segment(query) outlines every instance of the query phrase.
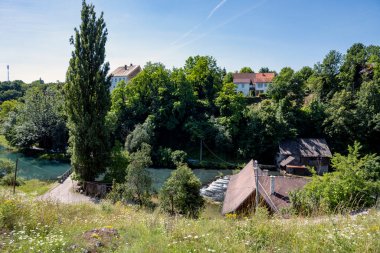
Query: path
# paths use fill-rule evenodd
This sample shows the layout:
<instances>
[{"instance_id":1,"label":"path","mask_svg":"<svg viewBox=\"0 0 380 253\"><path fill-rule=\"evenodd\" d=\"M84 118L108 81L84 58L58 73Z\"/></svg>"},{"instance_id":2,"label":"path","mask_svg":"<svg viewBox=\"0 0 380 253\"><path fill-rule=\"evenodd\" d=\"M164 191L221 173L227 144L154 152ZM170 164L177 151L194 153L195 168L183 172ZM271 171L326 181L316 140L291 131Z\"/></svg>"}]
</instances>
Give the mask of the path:
<instances>
[{"instance_id":1,"label":"path","mask_svg":"<svg viewBox=\"0 0 380 253\"><path fill-rule=\"evenodd\" d=\"M50 200L57 201L63 203L96 203L97 199L78 193L74 191L74 186L76 186L77 182L72 180L70 175L65 181L38 198L38 199L43 200Z\"/></svg>"}]
</instances>

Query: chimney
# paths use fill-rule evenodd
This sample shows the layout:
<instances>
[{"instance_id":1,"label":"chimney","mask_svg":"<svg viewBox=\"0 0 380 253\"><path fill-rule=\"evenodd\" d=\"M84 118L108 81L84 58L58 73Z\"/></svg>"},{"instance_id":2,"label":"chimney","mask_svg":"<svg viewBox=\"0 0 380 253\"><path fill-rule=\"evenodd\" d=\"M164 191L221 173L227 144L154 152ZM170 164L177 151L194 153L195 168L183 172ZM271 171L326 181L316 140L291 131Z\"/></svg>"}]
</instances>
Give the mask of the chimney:
<instances>
[{"instance_id":1,"label":"chimney","mask_svg":"<svg viewBox=\"0 0 380 253\"><path fill-rule=\"evenodd\" d=\"M127 70L127 65L125 65L125 70Z\"/></svg>"},{"instance_id":2,"label":"chimney","mask_svg":"<svg viewBox=\"0 0 380 253\"><path fill-rule=\"evenodd\" d=\"M275 176L270 176L270 193L272 196L275 192Z\"/></svg>"}]
</instances>

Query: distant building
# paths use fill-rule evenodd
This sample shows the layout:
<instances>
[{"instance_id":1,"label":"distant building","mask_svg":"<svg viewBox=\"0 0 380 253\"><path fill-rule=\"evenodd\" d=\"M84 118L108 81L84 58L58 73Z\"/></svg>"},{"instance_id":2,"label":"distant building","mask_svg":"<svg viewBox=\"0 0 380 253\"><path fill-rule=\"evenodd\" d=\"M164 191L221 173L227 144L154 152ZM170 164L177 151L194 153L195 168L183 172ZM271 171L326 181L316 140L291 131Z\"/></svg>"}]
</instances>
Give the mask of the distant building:
<instances>
[{"instance_id":1,"label":"distant building","mask_svg":"<svg viewBox=\"0 0 380 253\"><path fill-rule=\"evenodd\" d=\"M328 170L330 159L332 156L331 152L327 144L325 139L315 139L306 138L300 139L288 140L281 142L279 146L279 151L277 157L277 162L280 168L288 173L295 174L300 174L304 175L309 173L307 166L314 167L319 175L329 171Z\"/></svg>"},{"instance_id":2,"label":"distant building","mask_svg":"<svg viewBox=\"0 0 380 253\"><path fill-rule=\"evenodd\" d=\"M267 207L273 212L277 212L284 208L288 207L290 205L289 192L302 188L308 181L308 179L302 177L278 176L271 176L266 172L260 169L258 164L251 160L238 174L231 176L224 199L222 210L223 215L230 213L246 214L254 210L255 204L256 192L258 189L259 201L260 205L263 205ZM256 175L258 178L258 185L256 185Z\"/></svg>"},{"instance_id":3,"label":"distant building","mask_svg":"<svg viewBox=\"0 0 380 253\"><path fill-rule=\"evenodd\" d=\"M242 93L246 96L248 96L252 95L256 96L262 93L266 93L268 88L273 81L274 77L275 77L275 73L234 73L233 76L233 82L237 87L237 91Z\"/></svg>"},{"instance_id":4,"label":"distant building","mask_svg":"<svg viewBox=\"0 0 380 253\"><path fill-rule=\"evenodd\" d=\"M134 77L141 71L141 67L139 65L135 65L129 64L131 65L126 65L119 67L111 73L111 87L110 89L111 91L116 87L117 83L123 80L127 83L129 81Z\"/></svg>"}]
</instances>

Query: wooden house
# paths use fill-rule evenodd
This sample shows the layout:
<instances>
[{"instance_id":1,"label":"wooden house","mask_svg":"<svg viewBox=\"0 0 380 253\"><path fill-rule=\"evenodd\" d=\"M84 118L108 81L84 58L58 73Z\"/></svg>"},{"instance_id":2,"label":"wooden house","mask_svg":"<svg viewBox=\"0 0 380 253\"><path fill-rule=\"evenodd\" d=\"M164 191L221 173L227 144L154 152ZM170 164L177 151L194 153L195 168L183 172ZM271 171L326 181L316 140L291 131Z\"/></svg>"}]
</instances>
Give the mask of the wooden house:
<instances>
[{"instance_id":1,"label":"wooden house","mask_svg":"<svg viewBox=\"0 0 380 253\"><path fill-rule=\"evenodd\" d=\"M330 150L325 140L326 139L320 139L304 138L302 139L286 140L280 143L279 147L279 151L277 157L277 163L279 168L291 174L305 175L310 174L308 167L314 167L318 174L322 174L328 172L330 161L332 155Z\"/></svg>"},{"instance_id":2,"label":"wooden house","mask_svg":"<svg viewBox=\"0 0 380 253\"><path fill-rule=\"evenodd\" d=\"M278 176L271 176L260 169L258 164L252 160L237 174L232 176L229 182L223 204L222 211L223 215L230 213L236 213L240 214L244 213L248 213L254 210L256 194L257 189L258 190L259 200L260 204L265 206L273 212L277 212L290 205L289 196L289 192L303 187L308 181L307 179L300 177ZM258 178L258 185L256 185L256 175Z\"/></svg>"}]
</instances>

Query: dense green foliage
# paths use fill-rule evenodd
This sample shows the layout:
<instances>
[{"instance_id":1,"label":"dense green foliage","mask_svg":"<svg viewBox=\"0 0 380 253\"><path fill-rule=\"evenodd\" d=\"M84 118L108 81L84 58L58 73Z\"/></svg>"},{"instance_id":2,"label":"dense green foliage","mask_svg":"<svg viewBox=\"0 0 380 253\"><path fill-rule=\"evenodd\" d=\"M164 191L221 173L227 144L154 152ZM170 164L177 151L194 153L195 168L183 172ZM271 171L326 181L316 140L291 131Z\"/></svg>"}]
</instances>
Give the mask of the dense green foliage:
<instances>
[{"instance_id":1,"label":"dense green foliage","mask_svg":"<svg viewBox=\"0 0 380 253\"><path fill-rule=\"evenodd\" d=\"M103 17L103 12L97 19L93 4L87 5L83 0L81 15L82 22L79 29L75 29L75 36L70 41L74 48L66 76L67 80L64 88L65 92L65 101L70 139L69 138L71 157L71 163L74 170L82 180L93 181L97 174L104 172L109 164L110 152L110 148L108 134L108 130L106 126L106 118L110 105L110 96L109 92L111 76L107 76L109 69L109 64L105 62L105 46L108 34Z\"/></svg>"},{"instance_id":2,"label":"dense green foliage","mask_svg":"<svg viewBox=\"0 0 380 253\"><path fill-rule=\"evenodd\" d=\"M22 97L24 94L26 87L25 83L19 80L15 80L17 81L4 82L0 82L0 103L4 101L17 99L18 98Z\"/></svg>"},{"instance_id":3,"label":"dense green foliage","mask_svg":"<svg viewBox=\"0 0 380 253\"><path fill-rule=\"evenodd\" d=\"M329 52L323 60L312 68L305 67L298 71L286 67L281 70L270 87L267 96L253 100L235 92L236 88L232 81L232 73L218 66L214 58L207 56L188 57L183 68L166 69L164 65L159 63L147 63L143 70L127 84L122 80L111 93L111 107L108 111L107 84L102 88L105 96L96 97L102 101L95 106L73 106L77 103L96 103L81 91L86 86L65 84L66 89L71 86L74 96L67 96L71 102L71 108L83 108L71 111L77 115L68 122L62 111L61 84L41 84L40 80L27 85L21 82L12 82L14 89L6 82L4 90L15 89L26 95L5 101L0 105L0 119L3 123L3 132L12 145L20 147L38 146L49 149L64 150L67 145L67 134L62 122L67 122L72 128L76 123L77 143L91 148L93 154L84 156L89 162L94 161L90 156L99 160L93 168L98 172L104 170L108 162L109 148L117 143L125 143L127 152L134 152L140 148L142 143L147 143L152 147L150 156L155 167L175 167L170 154L177 150L185 152L190 159L199 158L200 141L202 140L204 158L210 162L239 162L254 158L264 163L272 163L279 142L285 138L304 137L326 138L331 150L335 152L345 152L345 147L356 140L362 143L364 152L378 153L380 137L380 51L379 46L365 46L361 44L354 44L345 55L333 50ZM104 70L108 70L108 64L99 65L99 70L104 78L93 80L108 83ZM72 82L80 82L69 67L68 75L73 76ZM93 116L107 113L107 118ZM111 133L111 141L109 146L107 132ZM79 45L82 46L80 36L76 34ZM271 71L263 67L259 72ZM96 143L94 136L103 140ZM91 21L88 25L80 29L89 29ZM77 155L72 156L75 164ZM81 55L73 55L83 60ZM95 127L88 129L87 124ZM99 119L98 125L93 119ZM48 97L42 96L47 92Z\"/></svg>"},{"instance_id":4,"label":"dense green foliage","mask_svg":"<svg viewBox=\"0 0 380 253\"><path fill-rule=\"evenodd\" d=\"M29 88L23 98L24 103L15 102L14 100L3 102L2 107L8 108L7 117L4 121L3 126L4 135L11 145L23 148L30 147L34 145L50 150L51 149L59 151L65 150L67 142L67 131L65 117L63 111L63 104L62 89L60 85L42 85Z\"/></svg>"},{"instance_id":5,"label":"dense green foliage","mask_svg":"<svg viewBox=\"0 0 380 253\"><path fill-rule=\"evenodd\" d=\"M292 205L298 213L311 215L316 212L339 212L354 209L373 206L380 197L380 156L373 155L360 155L361 145L356 142L353 146L349 146L347 157L337 153L332 157L332 167L336 170L331 173L327 173L322 176L313 176L312 181L306 185L303 189L292 193L291 198Z\"/></svg>"},{"instance_id":6,"label":"dense green foliage","mask_svg":"<svg viewBox=\"0 0 380 253\"><path fill-rule=\"evenodd\" d=\"M140 205L148 203L150 199L151 190L152 184L152 180L149 173L146 169L152 164L150 156L151 148L148 144L143 144L140 149L135 152L130 154L130 162L127 167L127 174L125 180L125 185L128 192L129 192L130 198L132 200Z\"/></svg>"},{"instance_id":7,"label":"dense green foliage","mask_svg":"<svg viewBox=\"0 0 380 253\"><path fill-rule=\"evenodd\" d=\"M121 153L121 150L114 150L114 159L109 172L106 176L113 180L113 187L111 192L106 197L114 203L120 201L124 203L135 203L141 206L150 206L151 202L150 200L152 189L152 179L148 170L145 169L152 165L152 162L150 157L151 149L150 145L146 143L142 143L141 147L137 150L129 155Z\"/></svg>"},{"instance_id":8,"label":"dense green foliage","mask_svg":"<svg viewBox=\"0 0 380 253\"><path fill-rule=\"evenodd\" d=\"M116 143L112 150L111 155L111 163L106 172L104 180L106 182L112 182L121 183L125 181L125 177L127 174L127 167L129 163L129 154L120 143Z\"/></svg>"},{"instance_id":9,"label":"dense green foliage","mask_svg":"<svg viewBox=\"0 0 380 253\"><path fill-rule=\"evenodd\" d=\"M378 144L380 136L379 118L380 106L380 72L379 68L380 50L378 46L365 46L361 44L355 44L343 55L336 51L329 52L321 63L317 63L313 68L305 67L297 71L287 67L281 70L270 87L266 98L255 102L236 92L236 88L232 81L232 73L228 73L217 66L215 59L201 56L191 57L186 61L184 68L168 70L161 64L148 63L142 72L126 85L122 83L113 91L110 115L114 140L123 142L128 135L127 146L129 150L138 143L139 138L144 138L152 147L153 162L156 166L167 157L165 150L184 150L193 157L198 154L200 139L207 147L206 154L214 159L236 161L244 161L253 157L264 163L272 163L279 142L284 139L297 137L314 138L326 138L332 151L344 152L346 146L358 140L363 144L366 151L379 152ZM263 67L260 72L271 70ZM149 128L145 127L149 119Z\"/></svg>"},{"instance_id":10,"label":"dense green foliage","mask_svg":"<svg viewBox=\"0 0 380 253\"><path fill-rule=\"evenodd\" d=\"M12 160L5 158L0 158L0 177L5 176L3 175L9 174L13 172L15 168L15 164Z\"/></svg>"},{"instance_id":11,"label":"dense green foliage","mask_svg":"<svg viewBox=\"0 0 380 253\"><path fill-rule=\"evenodd\" d=\"M198 217L202 210L204 206L204 202L203 198L200 194L201 182L188 167L184 164L180 164L176 170L172 172L171 176L167 180L163 186L160 192L160 204L162 209L172 214L182 214L193 218Z\"/></svg>"},{"instance_id":12,"label":"dense green foliage","mask_svg":"<svg viewBox=\"0 0 380 253\"><path fill-rule=\"evenodd\" d=\"M254 73L254 71L249 67L242 67L240 71L240 73Z\"/></svg>"}]
</instances>

